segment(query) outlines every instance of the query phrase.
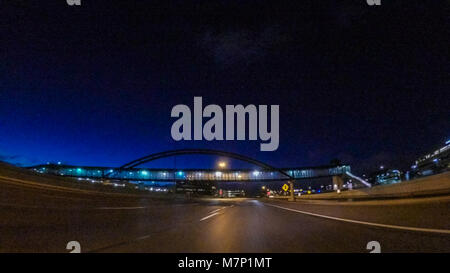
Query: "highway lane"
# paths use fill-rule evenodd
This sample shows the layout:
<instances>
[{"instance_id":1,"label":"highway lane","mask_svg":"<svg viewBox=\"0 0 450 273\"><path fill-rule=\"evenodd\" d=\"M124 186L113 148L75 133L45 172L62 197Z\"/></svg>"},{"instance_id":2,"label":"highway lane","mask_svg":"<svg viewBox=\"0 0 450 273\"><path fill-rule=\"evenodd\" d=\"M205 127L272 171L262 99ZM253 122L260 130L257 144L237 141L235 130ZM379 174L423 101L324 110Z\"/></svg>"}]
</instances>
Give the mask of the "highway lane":
<instances>
[{"instance_id":1,"label":"highway lane","mask_svg":"<svg viewBox=\"0 0 450 273\"><path fill-rule=\"evenodd\" d=\"M354 223L305 214L310 213L342 219L372 223L439 230L450 230L449 216L450 197L441 197L409 200L352 202L345 203L320 201L293 203L263 199L206 199L190 201L159 200L125 195L107 195L28 187L4 181L0 182L0 252L68 252L65 245L70 241L79 241L83 252L307 252L368 252L365 245L370 241L379 241L383 252L450 252L450 235L442 232L419 232Z\"/></svg>"},{"instance_id":2,"label":"highway lane","mask_svg":"<svg viewBox=\"0 0 450 273\"><path fill-rule=\"evenodd\" d=\"M121 252L239 252L367 252L366 247L367 243L374 240L380 242L383 251L388 252L448 252L450 248L450 234L405 231L386 228L381 228L349 223L309 216L271 206L273 202L268 203L257 200L243 200L226 209L220 214L214 216L204 221L187 225L181 230L171 230L148 239L109 249L106 251ZM277 206L288 207L285 202L276 202ZM302 208L305 204L290 204L288 205ZM354 206L343 206L344 210ZM178 243L169 243L174 241Z\"/></svg>"},{"instance_id":3,"label":"highway lane","mask_svg":"<svg viewBox=\"0 0 450 273\"><path fill-rule=\"evenodd\" d=\"M127 194L118 194L110 195L102 193L88 192L75 192L70 189L66 191L60 189L55 190L51 187L31 187L26 184L17 184L5 179L0 179L0 252L66 252L66 244L70 241L79 241L82 246L82 251L87 252L130 242L148 235L167 231L174 228L178 228L189 222L197 221L212 211L222 208L227 205L217 201L205 202L187 201L144 198Z\"/></svg>"}]
</instances>

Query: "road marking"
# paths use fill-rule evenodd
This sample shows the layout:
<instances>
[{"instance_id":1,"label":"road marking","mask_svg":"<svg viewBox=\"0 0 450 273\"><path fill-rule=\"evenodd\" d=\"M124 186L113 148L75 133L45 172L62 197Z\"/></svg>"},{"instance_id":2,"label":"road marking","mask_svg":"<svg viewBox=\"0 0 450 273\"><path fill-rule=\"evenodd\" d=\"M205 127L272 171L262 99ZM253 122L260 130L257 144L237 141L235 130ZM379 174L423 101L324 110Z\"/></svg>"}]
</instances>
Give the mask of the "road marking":
<instances>
[{"instance_id":1,"label":"road marking","mask_svg":"<svg viewBox=\"0 0 450 273\"><path fill-rule=\"evenodd\" d=\"M395 225L381 224L377 223L354 220L353 220L341 218L312 213L298 210L284 207L276 205L264 203L266 205L282 209L299 213L317 217L328 219L345 222L365 225L372 226L387 228L403 230L434 233L450 234L450 230L442 229L438 229L422 228L402 226Z\"/></svg>"},{"instance_id":2,"label":"road marking","mask_svg":"<svg viewBox=\"0 0 450 273\"><path fill-rule=\"evenodd\" d=\"M0 206L3 207L21 208L32 209L38 209L43 207L27 205L16 204L4 203L0 203ZM58 208L51 208L45 207L43 208L50 209L60 209Z\"/></svg>"},{"instance_id":3,"label":"road marking","mask_svg":"<svg viewBox=\"0 0 450 273\"><path fill-rule=\"evenodd\" d=\"M101 195L120 196L139 197L143 197L136 194L124 193L118 193L98 191L67 187L63 186L53 185L25 180L8 177L0 176L0 179L2 179L2 182L5 182L9 184L23 186L27 186L31 188L43 190L50 190L62 192L81 193L91 195Z\"/></svg>"},{"instance_id":4,"label":"road marking","mask_svg":"<svg viewBox=\"0 0 450 273\"><path fill-rule=\"evenodd\" d=\"M124 210L128 209L132 210L133 209L145 209L150 207L99 207L95 208L83 207L79 208L75 207L67 207L63 208L59 207L45 207L39 206L23 205L17 204L19 205L14 204L0 203L0 207L11 207L16 208L37 209L42 209L63 210L92 210L90 209L99 210L120 210L124 209Z\"/></svg>"},{"instance_id":5,"label":"road marking","mask_svg":"<svg viewBox=\"0 0 450 273\"><path fill-rule=\"evenodd\" d=\"M142 236L135 239L136 240L142 240L146 239L150 237L150 235L144 235L146 236Z\"/></svg>"},{"instance_id":6,"label":"road marking","mask_svg":"<svg viewBox=\"0 0 450 273\"><path fill-rule=\"evenodd\" d=\"M208 213L211 214L217 212L226 208L227 207L224 207L217 209L210 212Z\"/></svg>"},{"instance_id":7,"label":"road marking","mask_svg":"<svg viewBox=\"0 0 450 273\"><path fill-rule=\"evenodd\" d=\"M218 212L211 214L200 219L200 221L203 221L212 217L221 214Z\"/></svg>"},{"instance_id":8,"label":"road marking","mask_svg":"<svg viewBox=\"0 0 450 273\"><path fill-rule=\"evenodd\" d=\"M96 208L94 209L101 210L125 210L130 209L128 210L139 209L145 209L148 207L98 207L100 208Z\"/></svg>"}]
</instances>

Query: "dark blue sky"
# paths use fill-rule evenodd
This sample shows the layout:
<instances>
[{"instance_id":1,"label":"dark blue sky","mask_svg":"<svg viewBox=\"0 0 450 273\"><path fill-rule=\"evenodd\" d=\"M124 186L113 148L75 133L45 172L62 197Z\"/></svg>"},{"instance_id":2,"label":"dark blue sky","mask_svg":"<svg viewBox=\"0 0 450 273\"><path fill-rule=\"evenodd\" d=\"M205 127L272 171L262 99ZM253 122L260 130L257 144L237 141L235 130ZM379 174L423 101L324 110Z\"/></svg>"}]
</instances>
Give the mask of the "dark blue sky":
<instances>
[{"instance_id":1,"label":"dark blue sky","mask_svg":"<svg viewBox=\"0 0 450 273\"><path fill-rule=\"evenodd\" d=\"M422 1L383 1L381 7L370 7L363 1L279 1L174 1L169 4L161 4L156 1L82 1L82 7L68 7L63 0L50 3L42 1L18 1L3 3L0 13L0 160L27 165L53 161L84 165L118 165L147 154L178 148L211 148L242 153L281 167L326 164L335 156L361 170L383 163L395 167L408 167L416 157L437 147L450 137L450 79L450 6L449 1L426 3ZM171 107L179 103L192 106L194 96L203 96L204 104L253 104L280 104L280 146L276 152L259 152L259 141L176 142L171 139L170 128L174 119L170 118ZM192 167L200 164L201 158L181 161Z\"/></svg>"}]
</instances>

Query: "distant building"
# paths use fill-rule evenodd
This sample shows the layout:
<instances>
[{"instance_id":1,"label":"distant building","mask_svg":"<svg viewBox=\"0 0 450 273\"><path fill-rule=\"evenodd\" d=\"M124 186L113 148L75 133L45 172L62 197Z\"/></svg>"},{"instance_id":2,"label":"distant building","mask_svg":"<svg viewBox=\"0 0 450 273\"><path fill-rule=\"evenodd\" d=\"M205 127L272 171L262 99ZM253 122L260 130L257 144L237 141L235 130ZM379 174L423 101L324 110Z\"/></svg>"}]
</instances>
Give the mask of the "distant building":
<instances>
[{"instance_id":1,"label":"distant building","mask_svg":"<svg viewBox=\"0 0 450 273\"><path fill-rule=\"evenodd\" d=\"M401 172L398 170L387 170L385 171L380 173L375 176L375 183L380 185L393 184L401 182Z\"/></svg>"},{"instance_id":2,"label":"distant building","mask_svg":"<svg viewBox=\"0 0 450 273\"><path fill-rule=\"evenodd\" d=\"M416 160L414 165L410 168L412 169L411 174L415 177L425 176L439 173L444 172L450 170L450 140L448 140L443 147L439 148L433 152L426 155Z\"/></svg>"},{"instance_id":3,"label":"distant building","mask_svg":"<svg viewBox=\"0 0 450 273\"><path fill-rule=\"evenodd\" d=\"M372 173L368 176L368 182L373 185L385 185L398 183L402 182L402 172L396 169L381 169L377 171Z\"/></svg>"}]
</instances>

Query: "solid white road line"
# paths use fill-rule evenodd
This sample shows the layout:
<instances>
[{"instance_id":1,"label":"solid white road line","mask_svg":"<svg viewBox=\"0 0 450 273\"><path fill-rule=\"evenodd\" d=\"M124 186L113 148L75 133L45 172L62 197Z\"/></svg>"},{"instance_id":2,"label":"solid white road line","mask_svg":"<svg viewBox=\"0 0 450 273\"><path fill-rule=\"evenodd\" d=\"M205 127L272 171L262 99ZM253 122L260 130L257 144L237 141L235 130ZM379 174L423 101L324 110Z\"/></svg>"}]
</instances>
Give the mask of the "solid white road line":
<instances>
[{"instance_id":1,"label":"solid white road line","mask_svg":"<svg viewBox=\"0 0 450 273\"><path fill-rule=\"evenodd\" d=\"M220 214L221 213L218 212L214 213L200 219L200 221L203 221L212 217Z\"/></svg>"},{"instance_id":2,"label":"solid white road line","mask_svg":"<svg viewBox=\"0 0 450 273\"><path fill-rule=\"evenodd\" d=\"M303 214L322 218L345 222L365 225L372 226L387 228L402 230L412 231L425 232L433 233L450 234L450 230L442 229L421 228L393 225L375 223L362 221L353 220L335 217L312 213L284 207L276 205L270 204L265 203L265 205L275 207L277 208L286 210Z\"/></svg>"}]
</instances>

